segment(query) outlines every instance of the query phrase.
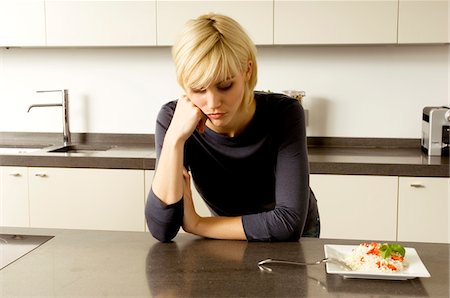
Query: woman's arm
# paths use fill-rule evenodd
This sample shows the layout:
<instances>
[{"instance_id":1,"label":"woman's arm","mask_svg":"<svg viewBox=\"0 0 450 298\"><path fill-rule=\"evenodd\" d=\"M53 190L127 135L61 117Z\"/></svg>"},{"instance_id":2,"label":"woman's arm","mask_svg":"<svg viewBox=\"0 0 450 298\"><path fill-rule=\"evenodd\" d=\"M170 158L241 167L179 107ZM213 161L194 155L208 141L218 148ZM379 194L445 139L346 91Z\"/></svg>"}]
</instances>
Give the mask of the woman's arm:
<instances>
[{"instance_id":1,"label":"woman's arm","mask_svg":"<svg viewBox=\"0 0 450 298\"><path fill-rule=\"evenodd\" d=\"M196 213L192 198L191 186L189 173L185 170L183 171L184 185L184 192L183 197L184 207L183 228L186 232L209 238L235 240L246 240L241 217L201 217Z\"/></svg>"},{"instance_id":2,"label":"woman's arm","mask_svg":"<svg viewBox=\"0 0 450 298\"><path fill-rule=\"evenodd\" d=\"M202 113L198 117L199 110L191 104L187 98L183 97L176 103L165 104L158 115L155 133L155 143L157 160L157 164L151 189L148 196L145 213L148 227L153 236L157 239L163 242L170 241L177 233L181 225L183 216L183 204L182 200L183 188L183 173L184 143L197 126L201 132L204 128L204 123L202 120Z\"/></svg>"},{"instance_id":3,"label":"woman's arm","mask_svg":"<svg viewBox=\"0 0 450 298\"><path fill-rule=\"evenodd\" d=\"M310 197L309 178L309 166L307 153L306 132L304 113L302 106L297 102L293 101L289 104L284 106L277 113L274 135L278 138L277 145L278 149L275 167L275 207L271 211L254 214L244 215L243 220L244 229L248 240L253 241L297 241L300 237L303 231L308 213Z\"/></svg>"},{"instance_id":4,"label":"woman's arm","mask_svg":"<svg viewBox=\"0 0 450 298\"><path fill-rule=\"evenodd\" d=\"M199 108L198 108L183 95L178 101L174 114L164 138L163 143L152 185L152 189L156 196L164 203L168 205L173 204L181 200L183 192L183 170L184 144L201 122L204 130L204 116Z\"/></svg>"}]
</instances>

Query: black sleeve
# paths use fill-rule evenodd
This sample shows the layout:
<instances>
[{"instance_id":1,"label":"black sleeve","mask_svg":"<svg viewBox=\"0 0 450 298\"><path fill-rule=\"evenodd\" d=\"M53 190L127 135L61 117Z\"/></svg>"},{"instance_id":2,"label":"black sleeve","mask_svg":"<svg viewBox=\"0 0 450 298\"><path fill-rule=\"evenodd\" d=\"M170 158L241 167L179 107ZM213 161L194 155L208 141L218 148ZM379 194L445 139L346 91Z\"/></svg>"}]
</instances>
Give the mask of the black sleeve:
<instances>
[{"instance_id":1,"label":"black sleeve","mask_svg":"<svg viewBox=\"0 0 450 298\"><path fill-rule=\"evenodd\" d=\"M276 133L279 140L279 145L275 170L276 183L275 188L275 207L273 210L261 213L246 215L242 217L244 230L249 241L295 241L299 239L304 227L308 212L310 191L309 184L309 167L307 155L306 133L304 113L302 106L296 102L291 102L293 103L284 108L280 116L277 120Z\"/></svg>"},{"instance_id":2,"label":"black sleeve","mask_svg":"<svg viewBox=\"0 0 450 298\"><path fill-rule=\"evenodd\" d=\"M169 205L164 204L154 193L151 189L147 198L145 213L148 228L151 234L157 239L162 242L169 242L176 236L182 224L183 214L183 204L182 199L176 203ZM162 107L158 115L156 124L155 133L156 165L157 168L158 162L161 152L163 141L167 130L170 124L176 104L176 102L170 102Z\"/></svg>"}]
</instances>

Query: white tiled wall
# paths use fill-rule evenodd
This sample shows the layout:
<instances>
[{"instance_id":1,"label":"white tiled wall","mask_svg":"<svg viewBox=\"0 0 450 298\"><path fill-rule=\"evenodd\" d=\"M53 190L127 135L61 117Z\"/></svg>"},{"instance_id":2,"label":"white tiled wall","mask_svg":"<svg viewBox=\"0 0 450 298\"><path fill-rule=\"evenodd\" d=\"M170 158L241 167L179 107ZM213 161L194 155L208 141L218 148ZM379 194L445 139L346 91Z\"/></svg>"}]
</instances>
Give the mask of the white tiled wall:
<instances>
[{"instance_id":1,"label":"white tiled wall","mask_svg":"<svg viewBox=\"0 0 450 298\"><path fill-rule=\"evenodd\" d=\"M276 91L291 89L305 90L307 96L303 104L309 111L308 135L313 136L379 137L420 138L421 114L424 105L450 105L449 69L450 53L449 45L378 46L326 46L258 47L259 77L257 89ZM156 114L163 103L176 97L182 92L176 82L169 47L143 48L24 48L0 49L0 131L40 131L57 132L62 131L61 111L57 108L35 109L27 113L28 106L33 103L59 101L57 94L36 94L35 90L67 88L70 93L70 123L72 132L153 133Z\"/></svg>"}]
</instances>

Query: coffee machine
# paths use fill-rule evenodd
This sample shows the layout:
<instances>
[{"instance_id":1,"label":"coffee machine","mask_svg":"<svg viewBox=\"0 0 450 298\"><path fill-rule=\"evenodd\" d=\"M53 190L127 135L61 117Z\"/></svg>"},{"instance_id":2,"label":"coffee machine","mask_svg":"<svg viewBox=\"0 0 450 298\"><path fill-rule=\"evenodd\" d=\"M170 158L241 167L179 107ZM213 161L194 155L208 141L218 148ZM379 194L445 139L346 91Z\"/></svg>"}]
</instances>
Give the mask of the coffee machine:
<instances>
[{"instance_id":1,"label":"coffee machine","mask_svg":"<svg viewBox=\"0 0 450 298\"><path fill-rule=\"evenodd\" d=\"M449 154L450 143L449 139L450 123L450 108L442 106L440 107L433 107L429 106L423 108L422 131L421 147L423 152L424 152L430 156L448 156Z\"/></svg>"}]
</instances>

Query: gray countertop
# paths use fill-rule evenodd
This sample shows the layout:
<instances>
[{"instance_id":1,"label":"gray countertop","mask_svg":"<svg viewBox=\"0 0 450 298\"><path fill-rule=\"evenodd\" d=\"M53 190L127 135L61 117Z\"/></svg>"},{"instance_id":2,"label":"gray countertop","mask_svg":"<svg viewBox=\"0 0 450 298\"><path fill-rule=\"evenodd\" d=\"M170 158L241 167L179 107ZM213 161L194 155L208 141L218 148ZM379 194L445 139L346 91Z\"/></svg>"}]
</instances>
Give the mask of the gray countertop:
<instances>
[{"instance_id":1,"label":"gray countertop","mask_svg":"<svg viewBox=\"0 0 450 298\"><path fill-rule=\"evenodd\" d=\"M27 297L31 296L50 297L72 296L77 297L256 297L449 297L449 256L450 246L446 244L414 243L402 243L408 247L414 247L431 275L431 278L418 278L401 281L350 279L326 273L325 265L302 267L280 265L271 273L263 272L258 269L257 262L268 257L308 261L321 259L324 255L323 244L357 244L362 241L316 239L304 238L300 242L282 243L255 243L239 241L208 240L185 234L179 234L172 243L159 243L145 232L121 232L11 228L0 228L1 234L51 235L55 237L0 271L0 297Z\"/></svg>"},{"instance_id":2,"label":"gray countertop","mask_svg":"<svg viewBox=\"0 0 450 298\"><path fill-rule=\"evenodd\" d=\"M346 139L320 144L314 138L309 148L310 174L376 175L403 176L450 177L449 157L430 157L420 151L420 143L415 140L398 141L395 143L381 139ZM94 151L86 153L49 153L43 150L27 153L15 154L0 154L0 166L58 167L102 168L154 170L155 166L155 152L152 136L143 135L138 138L123 140L124 136L109 137L111 149L104 151ZM105 145L105 141L102 136L97 138L91 137L93 144ZM26 144L27 138L23 137L15 140L15 144ZM41 137L41 144L48 144L53 139L49 140ZM0 147L8 141L5 137L0 139ZM34 138L33 146L38 146L39 139ZM342 145L343 142L349 143L346 146ZM141 142L143 138L147 142Z\"/></svg>"}]
</instances>

